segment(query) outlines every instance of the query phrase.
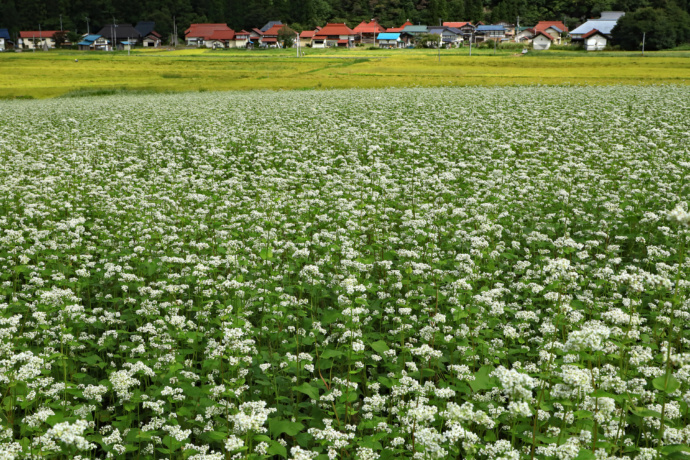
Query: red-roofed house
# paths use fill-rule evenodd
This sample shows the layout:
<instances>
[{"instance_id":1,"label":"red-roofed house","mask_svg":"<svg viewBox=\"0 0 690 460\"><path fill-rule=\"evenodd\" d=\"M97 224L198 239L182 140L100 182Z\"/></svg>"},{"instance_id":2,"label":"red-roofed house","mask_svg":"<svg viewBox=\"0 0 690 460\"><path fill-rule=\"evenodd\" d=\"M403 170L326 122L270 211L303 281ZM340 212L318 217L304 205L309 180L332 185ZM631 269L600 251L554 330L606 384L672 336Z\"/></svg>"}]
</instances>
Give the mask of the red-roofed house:
<instances>
[{"instance_id":1,"label":"red-roofed house","mask_svg":"<svg viewBox=\"0 0 690 460\"><path fill-rule=\"evenodd\" d=\"M386 29L380 25L373 19L368 23L362 21L358 26L353 29L353 32L355 32L357 42L365 44L375 44L377 35L380 33L385 33Z\"/></svg>"},{"instance_id":2,"label":"red-roofed house","mask_svg":"<svg viewBox=\"0 0 690 460\"><path fill-rule=\"evenodd\" d=\"M207 47L211 47L215 49L218 48L227 48L234 47L235 41L235 34L234 30L231 29L227 30L217 30L213 32L213 33L205 43Z\"/></svg>"},{"instance_id":3,"label":"red-roofed house","mask_svg":"<svg viewBox=\"0 0 690 460\"><path fill-rule=\"evenodd\" d=\"M40 30L38 31L20 31L19 38L19 45L25 49L45 49L55 48L56 44L53 36L60 31L52 30Z\"/></svg>"},{"instance_id":4,"label":"red-roofed house","mask_svg":"<svg viewBox=\"0 0 690 460\"><path fill-rule=\"evenodd\" d=\"M248 46L257 47L261 45L262 43L263 36L263 32L259 29L257 28L253 28L250 32L250 34Z\"/></svg>"},{"instance_id":5,"label":"red-roofed house","mask_svg":"<svg viewBox=\"0 0 690 460\"><path fill-rule=\"evenodd\" d=\"M552 36L544 31L538 31L532 40L532 45L534 50L545 50L549 49L554 39Z\"/></svg>"},{"instance_id":6,"label":"red-roofed house","mask_svg":"<svg viewBox=\"0 0 690 460\"><path fill-rule=\"evenodd\" d=\"M280 43L279 36L282 30L286 30L291 36L296 37L297 35L296 31L281 23L280 24L276 24L271 27L264 32L263 31L262 44L267 46L282 47L282 43Z\"/></svg>"},{"instance_id":7,"label":"red-roofed house","mask_svg":"<svg viewBox=\"0 0 690 460\"><path fill-rule=\"evenodd\" d=\"M186 41L188 46L199 46L197 47L205 46L209 48L213 47L211 40L211 36L217 31L232 31L226 24L216 24L204 23L202 24L191 24L189 28L184 32Z\"/></svg>"},{"instance_id":8,"label":"red-roofed house","mask_svg":"<svg viewBox=\"0 0 690 460\"><path fill-rule=\"evenodd\" d=\"M589 51L593 51L602 50L607 46L608 36L596 29L593 29L582 36L584 40L584 46L585 50Z\"/></svg>"},{"instance_id":9,"label":"red-roofed house","mask_svg":"<svg viewBox=\"0 0 690 460\"><path fill-rule=\"evenodd\" d=\"M329 46L348 47L353 46L355 35L354 31L345 25L345 23L329 23L316 33L312 41L312 47L316 48L321 47L321 48Z\"/></svg>"},{"instance_id":10,"label":"red-roofed house","mask_svg":"<svg viewBox=\"0 0 690 460\"><path fill-rule=\"evenodd\" d=\"M400 33L405 27L413 25L408 19L403 25L397 28L390 28L386 29L386 32L395 33Z\"/></svg>"},{"instance_id":11,"label":"red-roofed house","mask_svg":"<svg viewBox=\"0 0 690 460\"><path fill-rule=\"evenodd\" d=\"M299 42L300 47L310 47L312 44L312 40L317 30L309 31L310 30L305 30L300 33L299 37L300 43Z\"/></svg>"},{"instance_id":12,"label":"red-roofed house","mask_svg":"<svg viewBox=\"0 0 690 460\"><path fill-rule=\"evenodd\" d=\"M569 30L563 23L562 21L540 21L534 28L535 37L540 32L545 32L551 36L555 40L553 41L556 45L561 43L561 34L567 33Z\"/></svg>"},{"instance_id":13,"label":"red-roofed house","mask_svg":"<svg viewBox=\"0 0 690 460\"><path fill-rule=\"evenodd\" d=\"M242 31L238 32L235 33L235 36L234 47L239 48L246 48L250 39L250 32L247 31L243 29Z\"/></svg>"}]
</instances>

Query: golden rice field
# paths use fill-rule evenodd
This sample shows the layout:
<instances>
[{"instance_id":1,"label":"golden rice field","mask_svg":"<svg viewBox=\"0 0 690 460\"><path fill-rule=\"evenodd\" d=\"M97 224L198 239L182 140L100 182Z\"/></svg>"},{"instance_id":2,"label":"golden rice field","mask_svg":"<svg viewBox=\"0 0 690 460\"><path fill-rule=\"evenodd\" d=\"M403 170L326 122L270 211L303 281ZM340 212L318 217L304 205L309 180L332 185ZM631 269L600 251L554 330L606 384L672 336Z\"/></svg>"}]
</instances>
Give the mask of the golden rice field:
<instances>
[{"instance_id":1,"label":"golden rice field","mask_svg":"<svg viewBox=\"0 0 690 460\"><path fill-rule=\"evenodd\" d=\"M687 84L690 80L690 52L647 53L643 58L639 53L608 53L586 54L582 52L563 51L531 52L525 57L512 50L500 50L495 56L492 49L474 50L471 57L466 49L442 50L439 56L436 50L306 50L306 56L297 59L293 50L247 51L175 50L102 53L71 51L0 53L0 98L46 98L69 94L73 95L127 91L177 92L182 91L216 91L262 89L276 90L303 89L409 87L546 84L550 85Z\"/></svg>"}]
</instances>

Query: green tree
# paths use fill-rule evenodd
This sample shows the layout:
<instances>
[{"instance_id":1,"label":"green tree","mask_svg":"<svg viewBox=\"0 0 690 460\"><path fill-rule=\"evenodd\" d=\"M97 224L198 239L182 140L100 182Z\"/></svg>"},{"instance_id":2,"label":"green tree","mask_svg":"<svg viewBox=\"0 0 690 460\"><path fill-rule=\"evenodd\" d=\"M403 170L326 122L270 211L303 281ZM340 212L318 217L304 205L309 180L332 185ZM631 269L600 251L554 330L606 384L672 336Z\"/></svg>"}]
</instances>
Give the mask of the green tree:
<instances>
[{"instance_id":1,"label":"green tree","mask_svg":"<svg viewBox=\"0 0 690 460\"><path fill-rule=\"evenodd\" d=\"M278 32L278 41L282 44L284 48L290 48L293 44L296 37L296 32L290 28L285 24Z\"/></svg>"},{"instance_id":2,"label":"green tree","mask_svg":"<svg viewBox=\"0 0 690 460\"><path fill-rule=\"evenodd\" d=\"M656 50L672 48L690 39L690 15L673 4L666 9L648 7L639 9L620 18L612 31L613 43L627 50L640 50L644 34L646 35L645 50Z\"/></svg>"}]
</instances>

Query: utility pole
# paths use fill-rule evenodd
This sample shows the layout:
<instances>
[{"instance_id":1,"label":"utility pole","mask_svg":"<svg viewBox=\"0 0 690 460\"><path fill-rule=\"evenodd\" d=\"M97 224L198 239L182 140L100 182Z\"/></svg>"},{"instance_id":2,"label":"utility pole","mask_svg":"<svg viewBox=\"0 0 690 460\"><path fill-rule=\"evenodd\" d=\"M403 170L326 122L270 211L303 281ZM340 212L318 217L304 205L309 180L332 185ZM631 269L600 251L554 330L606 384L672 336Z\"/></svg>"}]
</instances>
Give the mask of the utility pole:
<instances>
[{"instance_id":1,"label":"utility pole","mask_svg":"<svg viewBox=\"0 0 690 460\"><path fill-rule=\"evenodd\" d=\"M85 16L85 20L87 24L87 35L90 35L90 29L89 24L90 18L87 16Z\"/></svg>"},{"instance_id":2,"label":"utility pole","mask_svg":"<svg viewBox=\"0 0 690 460\"><path fill-rule=\"evenodd\" d=\"M63 31L63 27L62 16L60 13L59 17L60 15L60 30Z\"/></svg>"},{"instance_id":3,"label":"utility pole","mask_svg":"<svg viewBox=\"0 0 690 460\"><path fill-rule=\"evenodd\" d=\"M472 56L472 42L473 34L471 34L470 37L470 43L469 52L469 56Z\"/></svg>"},{"instance_id":4,"label":"utility pole","mask_svg":"<svg viewBox=\"0 0 690 460\"><path fill-rule=\"evenodd\" d=\"M642 49L642 56L644 56L645 45L646 33L647 32L643 32L643 36Z\"/></svg>"},{"instance_id":5,"label":"utility pole","mask_svg":"<svg viewBox=\"0 0 690 460\"><path fill-rule=\"evenodd\" d=\"M178 42L177 44L178 39L176 23L176 16L173 16L173 45L176 49Z\"/></svg>"}]
</instances>

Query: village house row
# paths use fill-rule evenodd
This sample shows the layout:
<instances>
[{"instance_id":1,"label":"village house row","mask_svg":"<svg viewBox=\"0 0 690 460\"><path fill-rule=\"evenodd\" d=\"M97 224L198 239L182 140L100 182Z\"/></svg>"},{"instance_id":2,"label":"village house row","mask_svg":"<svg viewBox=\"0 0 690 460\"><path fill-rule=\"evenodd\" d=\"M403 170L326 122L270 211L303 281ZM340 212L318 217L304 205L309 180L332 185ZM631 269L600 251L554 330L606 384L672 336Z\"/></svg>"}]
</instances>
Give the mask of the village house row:
<instances>
[{"instance_id":1,"label":"village house row","mask_svg":"<svg viewBox=\"0 0 690 460\"><path fill-rule=\"evenodd\" d=\"M190 47L223 48L248 48L283 47L280 36L290 36L295 46L316 48L351 47L363 44L385 48L406 48L414 45L418 37L428 34L437 35L441 47L457 47L468 43L479 43L489 40L500 42L507 41L529 44L536 50L546 50L553 44L561 44L564 38L569 37L571 44L580 45L591 51L604 49L611 37L611 31L624 12L602 12L601 18L589 20L571 31L560 21L542 21L531 27L521 27L506 23L488 25L468 22L443 22L441 26L414 25L409 21L396 28L384 28L374 20L364 21L352 29L343 23L329 23L322 27L297 33L279 21L272 21L259 29L235 31L225 24L193 24L184 32L186 45ZM142 21L133 26L129 24L112 24L104 26L97 34L85 34L77 45L82 50L97 50L128 49L134 46L157 48L162 46L162 36L155 31L155 22ZM13 41L6 29L0 28L0 52L8 49L29 50L55 48L57 43L61 41L61 46L71 47L72 43L65 39L65 31L46 30L30 31L21 31Z\"/></svg>"}]
</instances>

